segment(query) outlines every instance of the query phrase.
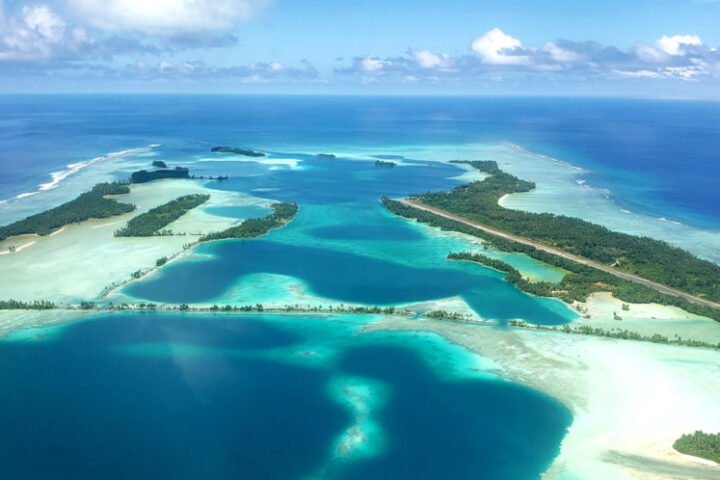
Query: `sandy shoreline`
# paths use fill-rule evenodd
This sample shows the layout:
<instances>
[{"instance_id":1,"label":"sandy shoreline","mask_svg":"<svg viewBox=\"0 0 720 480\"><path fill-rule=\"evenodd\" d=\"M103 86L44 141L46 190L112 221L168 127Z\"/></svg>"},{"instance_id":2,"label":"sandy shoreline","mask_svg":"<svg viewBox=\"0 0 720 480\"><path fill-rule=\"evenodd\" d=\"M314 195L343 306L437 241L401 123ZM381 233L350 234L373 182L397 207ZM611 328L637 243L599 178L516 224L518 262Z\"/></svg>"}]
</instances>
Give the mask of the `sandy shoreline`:
<instances>
[{"instance_id":1,"label":"sandy shoreline","mask_svg":"<svg viewBox=\"0 0 720 480\"><path fill-rule=\"evenodd\" d=\"M369 325L366 330L415 330L432 332L500 365L497 375L538 390L558 400L571 410L574 420L560 448L560 453L543 477L547 479L671 479L720 479L720 469L684 457L668 448L678 436L695 430L720 431L720 412L712 406L720 403L720 378L717 374L720 358L715 351L521 329L503 329L424 320L387 317L378 324Z\"/></svg>"},{"instance_id":2,"label":"sandy shoreline","mask_svg":"<svg viewBox=\"0 0 720 480\"><path fill-rule=\"evenodd\" d=\"M76 303L94 300L111 286L123 283L135 272L151 270L162 256L169 258L185 251L187 245L196 243L202 234L222 230L238 223L241 219L212 215L203 208L219 206L268 204L272 201L237 192L229 192L207 188L202 180L161 180L148 184L132 185L130 194L116 196L119 201L136 204L137 209L130 213L105 219L92 220L66 226L49 236L27 235L9 238L0 243L0 269L3 273L0 282L1 299L12 299L25 301L48 300L58 303ZM112 233L131 218L156 206L190 193L208 193L211 197L208 202L184 215L169 226L176 235L135 238L115 238ZM10 245L17 246L14 252L7 251Z\"/></svg>"}]
</instances>

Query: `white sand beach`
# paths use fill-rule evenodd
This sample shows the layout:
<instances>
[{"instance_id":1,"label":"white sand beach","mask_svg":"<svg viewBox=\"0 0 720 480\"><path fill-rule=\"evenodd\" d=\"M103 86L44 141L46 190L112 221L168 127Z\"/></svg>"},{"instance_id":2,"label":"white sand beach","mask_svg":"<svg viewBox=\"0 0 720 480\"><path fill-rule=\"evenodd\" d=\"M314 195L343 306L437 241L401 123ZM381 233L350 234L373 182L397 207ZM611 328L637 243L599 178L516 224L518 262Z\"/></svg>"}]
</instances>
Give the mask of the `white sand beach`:
<instances>
[{"instance_id":1,"label":"white sand beach","mask_svg":"<svg viewBox=\"0 0 720 480\"><path fill-rule=\"evenodd\" d=\"M646 336L657 334L671 338L679 337L716 344L720 343L720 323L709 318L691 314L677 307L654 304L629 304L613 297L610 293L600 292L589 296L587 302L574 304L580 316L570 325L575 326L585 325L605 330L618 329L631 331ZM623 305L628 309L623 311Z\"/></svg>"}]
</instances>

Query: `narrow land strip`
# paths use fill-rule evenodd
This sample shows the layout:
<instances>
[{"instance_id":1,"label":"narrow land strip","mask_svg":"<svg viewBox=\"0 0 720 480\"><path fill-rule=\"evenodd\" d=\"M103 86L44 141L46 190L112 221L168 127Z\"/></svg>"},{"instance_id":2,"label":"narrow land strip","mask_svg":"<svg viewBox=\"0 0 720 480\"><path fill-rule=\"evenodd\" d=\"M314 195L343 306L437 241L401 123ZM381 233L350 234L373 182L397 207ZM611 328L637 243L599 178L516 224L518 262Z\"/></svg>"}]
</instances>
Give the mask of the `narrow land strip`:
<instances>
[{"instance_id":1,"label":"narrow land strip","mask_svg":"<svg viewBox=\"0 0 720 480\"><path fill-rule=\"evenodd\" d=\"M649 280L639 276L622 271L604 264L571 254L559 249L548 246L538 242L481 224L476 223L438 208L428 206L418 200L398 199L404 205L426 211L445 218L456 221L501 238L523 244L596 269L613 275L619 278L640 284L665 294L683 298L692 303L720 309L720 303L713 302Z\"/></svg>"}]
</instances>

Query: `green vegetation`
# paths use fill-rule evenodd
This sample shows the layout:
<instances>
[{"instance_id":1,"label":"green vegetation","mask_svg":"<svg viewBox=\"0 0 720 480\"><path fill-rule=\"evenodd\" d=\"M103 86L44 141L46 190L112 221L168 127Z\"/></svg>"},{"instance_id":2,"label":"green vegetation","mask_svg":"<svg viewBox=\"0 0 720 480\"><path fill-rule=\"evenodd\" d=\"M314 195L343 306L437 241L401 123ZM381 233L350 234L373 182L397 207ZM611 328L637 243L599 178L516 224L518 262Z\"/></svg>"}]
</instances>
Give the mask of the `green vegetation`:
<instances>
[{"instance_id":1,"label":"green vegetation","mask_svg":"<svg viewBox=\"0 0 720 480\"><path fill-rule=\"evenodd\" d=\"M459 313L455 312L450 312L443 310L434 310L428 312L424 314L425 317L430 318L437 320L452 321L462 322L463 321L468 321L469 319Z\"/></svg>"},{"instance_id":2,"label":"green vegetation","mask_svg":"<svg viewBox=\"0 0 720 480\"><path fill-rule=\"evenodd\" d=\"M8 225L0 227L0 241L12 236L28 234L48 235L66 225L77 223L90 219L100 219L123 214L134 210L135 206L131 204L120 203L113 199L104 198L108 195L114 195L130 193L127 184L118 182L104 183L95 185L92 190L81 195L75 199L59 206Z\"/></svg>"},{"instance_id":3,"label":"green vegetation","mask_svg":"<svg viewBox=\"0 0 720 480\"><path fill-rule=\"evenodd\" d=\"M385 307L375 306L327 305L310 305L288 304L276 307L267 307L260 303L249 305L219 305L215 304L210 307L194 307L186 304L174 305L165 305L159 306L152 303L126 304L115 305L111 303L107 306L107 310L150 310L154 311L161 310L192 312L260 312L283 313L331 313L354 314L376 314L402 316L412 316L413 312L390 306Z\"/></svg>"},{"instance_id":4,"label":"green vegetation","mask_svg":"<svg viewBox=\"0 0 720 480\"><path fill-rule=\"evenodd\" d=\"M380 166L393 167L397 165L395 162L389 161L379 160L377 160L374 162L375 166Z\"/></svg>"},{"instance_id":5,"label":"green vegetation","mask_svg":"<svg viewBox=\"0 0 720 480\"><path fill-rule=\"evenodd\" d=\"M674 449L681 453L698 457L720 463L720 434L709 434L701 431L697 431L692 434L687 434L683 435L672 444Z\"/></svg>"},{"instance_id":6,"label":"green vegetation","mask_svg":"<svg viewBox=\"0 0 720 480\"><path fill-rule=\"evenodd\" d=\"M164 162L159 160L155 160L152 162L152 166L158 168L164 169L168 168L167 164Z\"/></svg>"},{"instance_id":7,"label":"green vegetation","mask_svg":"<svg viewBox=\"0 0 720 480\"><path fill-rule=\"evenodd\" d=\"M264 157L265 153L255 151L248 149L226 146L218 146L212 148L210 152L217 153L232 153L246 156L255 157Z\"/></svg>"},{"instance_id":8,"label":"green vegetation","mask_svg":"<svg viewBox=\"0 0 720 480\"><path fill-rule=\"evenodd\" d=\"M0 300L0 310L46 310L55 309L56 305L52 302L46 301L40 301L26 302L14 300Z\"/></svg>"},{"instance_id":9,"label":"green vegetation","mask_svg":"<svg viewBox=\"0 0 720 480\"><path fill-rule=\"evenodd\" d=\"M720 265L695 257L691 253L658 240L615 232L604 227L576 218L547 213L539 214L507 209L498 205L498 200L506 194L530 191L535 187L534 183L521 180L500 170L495 161L467 162L454 163L465 163L491 175L486 179L457 187L449 192L428 193L410 196L427 205L442 209L476 222L506 231L619 269L680 290L715 301L720 301Z\"/></svg>"},{"instance_id":10,"label":"green vegetation","mask_svg":"<svg viewBox=\"0 0 720 480\"><path fill-rule=\"evenodd\" d=\"M714 349L720 349L720 344L713 344L691 339L684 339L678 335L673 338L669 338L660 334L646 335L631 331L614 328L610 330L606 330L585 325L577 327L571 327L566 324L559 328L555 326L549 327L529 324L521 320L511 320L508 324L512 327L558 332L573 334L586 335L625 340L640 341L663 344Z\"/></svg>"},{"instance_id":11,"label":"green vegetation","mask_svg":"<svg viewBox=\"0 0 720 480\"><path fill-rule=\"evenodd\" d=\"M145 170L137 171L131 174L130 183L146 183L155 180L173 178L190 178L188 168L180 167L176 167L173 169L169 169L157 170L149 172Z\"/></svg>"},{"instance_id":12,"label":"green vegetation","mask_svg":"<svg viewBox=\"0 0 720 480\"><path fill-rule=\"evenodd\" d=\"M332 154L324 153L319 153L315 155L319 157L330 158L336 158L336 155Z\"/></svg>"},{"instance_id":13,"label":"green vegetation","mask_svg":"<svg viewBox=\"0 0 720 480\"><path fill-rule=\"evenodd\" d=\"M160 206L154 208L130 220L125 227L115 232L115 237L139 237L159 235L168 235L172 232L160 230L183 215L193 208L197 207L208 200L211 196L200 194L185 195Z\"/></svg>"},{"instance_id":14,"label":"green vegetation","mask_svg":"<svg viewBox=\"0 0 720 480\"><path fill-rule=\"evenodd\" d=\"M482 239L502 251L523 253L542 262L569 272L558 285L545 282L528 282L518 283L518 287L529 293L540 296L555 296L569 303L574 300L585 301L592 292L611 291L616 298L629 303L654 303L677 306L688 312L708 317L720 321L720 310L708 306L692 303L683 298L664 294L645 286L619 278L613 275L535 248L531 246L498 237L460 222L442 217L427 211L412 207L383 196L382 201L388 210L394 214L449 231L455 231L475 236ZM494 265L486 265L499 270L507 271ZM482 264L482 259L477 259Z\"/></svg>"},{"instance_id":15,"label":"green vegetation","mask_svg":"<svg viewBox=\"0 0 720 480\"><path fill-rule=\"evenodd\" d=\"M590 294L597 292L611 292L615 298L630 303L655 303L676 306L691 313L708 317L720 321L720 310L708 306L695 304L683 298L664 294L643 285L621 279L613 275L531 247L520 251L547 264L563 269L568 272L559 283L539 281L530 281L524 278L519 271L501 260L493 259L481 254L468 252L450 253L447 258L451 260L463 260L476 262L506 273L505 279L514 284L521 290L536 296L555 297L569 303L576 301L584 302Z\"/></svg>"},{"instance_id":16,"label":"green vegetation","mask_svg":"<svg viewBox=\"0 0 720 480\"><path fill-rule=\"evenodd\" d=\"M169 259L165 256L162 257L156 260L156 267L160 267L166 264L168 260Z\"/></svg>"},{"instance_id":17,"label":"green vegetation","mask_svg":"<svg viewBox=\"0 0 720 480\"><path fill-rule=\"evenodd\" d=\"M278 228L294 218L298 210L297 204L293 202L283 202L271 205L274 211L263 218L259 218L247 219L239 225L230 228L220 232L216 232L203 236L200 240L201 242L235 238L252 238L264 235L273 229Z\"/></svg>"}]
</instances>

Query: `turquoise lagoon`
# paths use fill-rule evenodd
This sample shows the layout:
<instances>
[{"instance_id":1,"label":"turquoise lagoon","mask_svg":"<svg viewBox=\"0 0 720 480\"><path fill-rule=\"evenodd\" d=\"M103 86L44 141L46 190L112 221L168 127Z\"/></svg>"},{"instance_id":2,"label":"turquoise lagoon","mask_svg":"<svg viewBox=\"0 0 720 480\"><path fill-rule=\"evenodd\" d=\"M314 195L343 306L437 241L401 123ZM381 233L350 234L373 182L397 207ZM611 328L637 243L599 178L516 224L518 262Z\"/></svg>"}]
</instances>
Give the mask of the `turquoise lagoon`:
<instances>
[{"instance_id":1,"label":"turquoise lagoon","mask_svg":"<svg viewBox=\"0 0 720 480\"><path fill-rule=\"evenodd\" d=\"M78 478L277 479L310 478L365 479L369 478L534 479L547 468L572 417L559 403L533 391L504 381L486 372L481 360L433 335L417 333L359 333L375 317L346 315L326 316L171 314L116 313L34 332L36 336L19 335L0 341L0 363L14 367L0 370L1 400L0 468L3 478Z\"/></svg>"},{"instance_id":2,"label":"turquoise lagoon","mask_svg":"<svg viewBox=\"0 0 720 480\"><path fill-rule=\"evenodd\" d=\"M213 188L249 192L266 185L273 190L266 193L279 200L296 201L300 206L299 215L290 224L259 239L225 241L202 245L195 249L196 258L170 265L157 274L127 287L123 292L137 300L167 303L217 303L252 304L269 300L275 303L302 303L294 284L306 296L338 302L369 305L405 305L459 297L480 317L501 323L520 318L535 324L556 325L568 322L575 314L560 302L526 295L502 279L502 274L475 264L447 261L448 252L485 249L479 240L465 235L448 234L398 218L387 212L379 201L381 195L400 196L430 188L447 189L462 183L454 177L465 171L455 166L405 160L403 167L377 168L372 162L338 158L329 159L307 155L295 155L302 159L303 169L268 170L262 175L238 176L226 181L208 183ZM522 255L509 255L488 249L489 254L503 258L534 279L559 280L563 273Z\"/></svg>"}]
</instances>

